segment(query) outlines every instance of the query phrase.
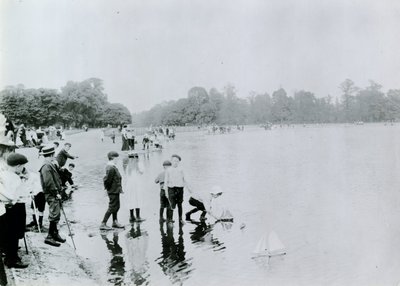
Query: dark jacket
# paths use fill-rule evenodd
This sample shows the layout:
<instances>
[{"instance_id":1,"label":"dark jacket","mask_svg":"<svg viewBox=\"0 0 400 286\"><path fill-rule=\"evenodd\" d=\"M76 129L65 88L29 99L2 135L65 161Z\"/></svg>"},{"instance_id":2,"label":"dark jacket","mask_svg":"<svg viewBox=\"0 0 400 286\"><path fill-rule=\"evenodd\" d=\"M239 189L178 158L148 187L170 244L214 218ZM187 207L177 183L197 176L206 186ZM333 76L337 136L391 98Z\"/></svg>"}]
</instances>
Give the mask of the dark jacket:
<instances>
[{"instance_id":1,"label":"dark jacket","mask_svg":"<svg viewBox=\"0 0 400 286\"><path fill-rule=\"evenodd\" d=\"M68 169L64 168L61 168L59 172L63 188L64 186L65 188L67 181L71 187L74 183L72 179L72 174Z\"/></svg>"},{"instance_id":2,"label":"dark jacket","mask_svg":"<svg viewBox=\"0 0 400 286\"><path fill-rule=\"evenodd\" d=\"M62 185L61 179L56 166L52 163L49 161L45 161L45 162L39 171L40 175L41 183L43 191L44 194L56 196L59 192L61 189L61 183Z\"/></svg>"},{"instance_id":3,"label":"dark jacket","mask_svg":"<svg viewBox=\"0 0 400 286\"><path fill-rule=\"evenodd\" d=\"M73 159L75 159L75 157L70 155L65 149L62 149L58 154L56 158L56 159L58 163L60 168L62 168L65 164L68 158Z\"/></svg>"},{"instance_id":4,"label":"dark jacket","mask_svg":"<svg viewBox=\"0 0 400 286\"><path fill-rule=\"evenodd\" d=\"M104 178L103 177L104 186L107 191L108 194L118 194L122 192L121 176L116 166L112 165L107 165L106 170L106 174Z\"/></svg>"}]
</instances>

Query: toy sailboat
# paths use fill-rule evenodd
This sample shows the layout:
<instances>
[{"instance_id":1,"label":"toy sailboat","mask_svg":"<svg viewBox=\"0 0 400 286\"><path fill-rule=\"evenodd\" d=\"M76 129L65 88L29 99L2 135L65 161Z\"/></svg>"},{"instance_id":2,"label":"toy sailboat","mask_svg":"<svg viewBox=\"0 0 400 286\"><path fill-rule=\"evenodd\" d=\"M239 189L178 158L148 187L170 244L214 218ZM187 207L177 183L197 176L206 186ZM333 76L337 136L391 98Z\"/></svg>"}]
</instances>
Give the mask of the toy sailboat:
<instances>
[{"instance_id":1,"label":"toy sailboat","mask_svg":"<svg viewBox=\"0 0 400 286\"><path fill-rule=\"evenodd\" d=\"M223 210L222 214L219 220L225 222L233 222L233 216L230 212L229 210Z\"/></svg>"},{"instance_id":2,"label":"toy sailboat","mask_svg":"<svg viewBox=\"0 0 400 286\"><path fill-rule=\"evenodd\" d=\"M273 230L269 235L267 240L267 234L265 234L261 237L256 246L256 247L253 252L254 255L253 258L257 257L266 256L270 257L273 256L285 255L286 253L286 249L282 242L280 240L276 233Z\"/></svg>"}]
</instances>

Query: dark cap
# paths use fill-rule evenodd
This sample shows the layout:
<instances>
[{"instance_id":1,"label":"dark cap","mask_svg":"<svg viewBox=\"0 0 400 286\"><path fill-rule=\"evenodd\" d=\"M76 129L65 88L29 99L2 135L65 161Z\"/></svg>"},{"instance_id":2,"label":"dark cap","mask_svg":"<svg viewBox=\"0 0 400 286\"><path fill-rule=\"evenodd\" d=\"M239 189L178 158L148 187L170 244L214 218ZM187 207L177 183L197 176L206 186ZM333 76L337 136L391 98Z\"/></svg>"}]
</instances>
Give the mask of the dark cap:
<instances>
[{"instance_id":1,"label":"dark cap","mask_svg":"<svg viewBox=\"0 0 400 286\"><path fill-rule=\"evenodd\" d=\"M27 159L24 155L17 153L11 153L7 158L7 164L12 167L25 164L29 161Z\"/></svg>"},{"instance_id":2,"label":"dark cap","mask_svg":"<svg viewBox=\"0 0 400 286\"><path fill-rule=\"evenodd\" d=\"M108 159L110 160L116 157L119 157L119 154L118 153L114 151L110 151L107 155Z\"/></svg>"},{"instance_id":3,"label":"dark cap","mask_svg":"<svg viewBox=\"0 0 400 286\"><path fill-rule=\"evenodd\" d=\"M167 160L163 162L163 166L171 166L172 165L170 161L168 160Z\"/></svg>"}]
</instances>

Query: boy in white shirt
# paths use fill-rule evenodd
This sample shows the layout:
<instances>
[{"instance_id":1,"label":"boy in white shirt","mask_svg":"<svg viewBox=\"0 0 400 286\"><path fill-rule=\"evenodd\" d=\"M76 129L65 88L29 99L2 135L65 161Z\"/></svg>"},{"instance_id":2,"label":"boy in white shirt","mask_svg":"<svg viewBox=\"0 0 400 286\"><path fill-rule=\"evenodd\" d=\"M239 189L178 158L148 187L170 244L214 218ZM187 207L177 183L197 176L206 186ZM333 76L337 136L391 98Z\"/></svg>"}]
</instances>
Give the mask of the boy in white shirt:
<instances>
[{"instance_id":1,"label":"boy in white shirt","mask_svg":"<svg viewBox=\"0 0 400 286\"><path fill-rule=\"evenodd\" d=\"M182 207L184 187L187 185L183 171L179 166L181 159L182 158L178 155L175 154L171 156L171 160L172 166L166 170L165 175L165 179L164 188L166 191L167 195L170 205L170 209L167 210L167 221L173 223L173 211L177 205L178 207L179 224L184 224L182 217L183 212Z\"/></svg>"}]
</instances>

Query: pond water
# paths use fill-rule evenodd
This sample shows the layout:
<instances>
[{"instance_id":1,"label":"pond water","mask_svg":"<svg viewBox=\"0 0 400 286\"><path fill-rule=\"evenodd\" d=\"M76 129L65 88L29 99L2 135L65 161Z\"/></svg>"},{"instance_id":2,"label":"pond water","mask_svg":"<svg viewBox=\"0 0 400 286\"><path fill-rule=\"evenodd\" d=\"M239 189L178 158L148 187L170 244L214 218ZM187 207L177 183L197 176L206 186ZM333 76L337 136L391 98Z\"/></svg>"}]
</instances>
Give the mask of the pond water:
<instances>
[{"instance_id":1,"label":"pond water","mask_svg":"<svg viewBox=\"0 0 400 286\"><path fill-rule=\"evenodd\" d=\"M396 285L400 280L400 176L400 126L377 125L337 125L277 128L269 131L254 127L241 132L219 135L207 135L202 132L178 133L176 140L168 143L163 151L140 155L145 167L142 183L146 190L145 206L141 211L146 222L129 226L129 213L121 196L122 204L118 220L126 225L125 230L101 232L97 229L108 205L108 199L102 185L107 151L120 149L120 138L115 145L107 138L103 143L97 130L71 136L67 139L73 144L70 153L81 156L76 161L76 181L81 187L66 206L67 216L76 222L73 226L78 255L85 258L103 283L122 285L371 285ZM181 165L193 188L206 192L213 186L220 186L224 192L219 203L230 210L234 217L234 223L216 223L211 217L204 223L198 222L198 214L192 215L197 222L187 223L181 227L176 223L172 229L159 222L159 187L153 180L162 170L162 162L175 153L182 155ZM260 238L271 231L275 232L286 247L287 256L253 258L253 252ZM185 194L184 212L190 210Z\"/></svg>"}]
</instances>

